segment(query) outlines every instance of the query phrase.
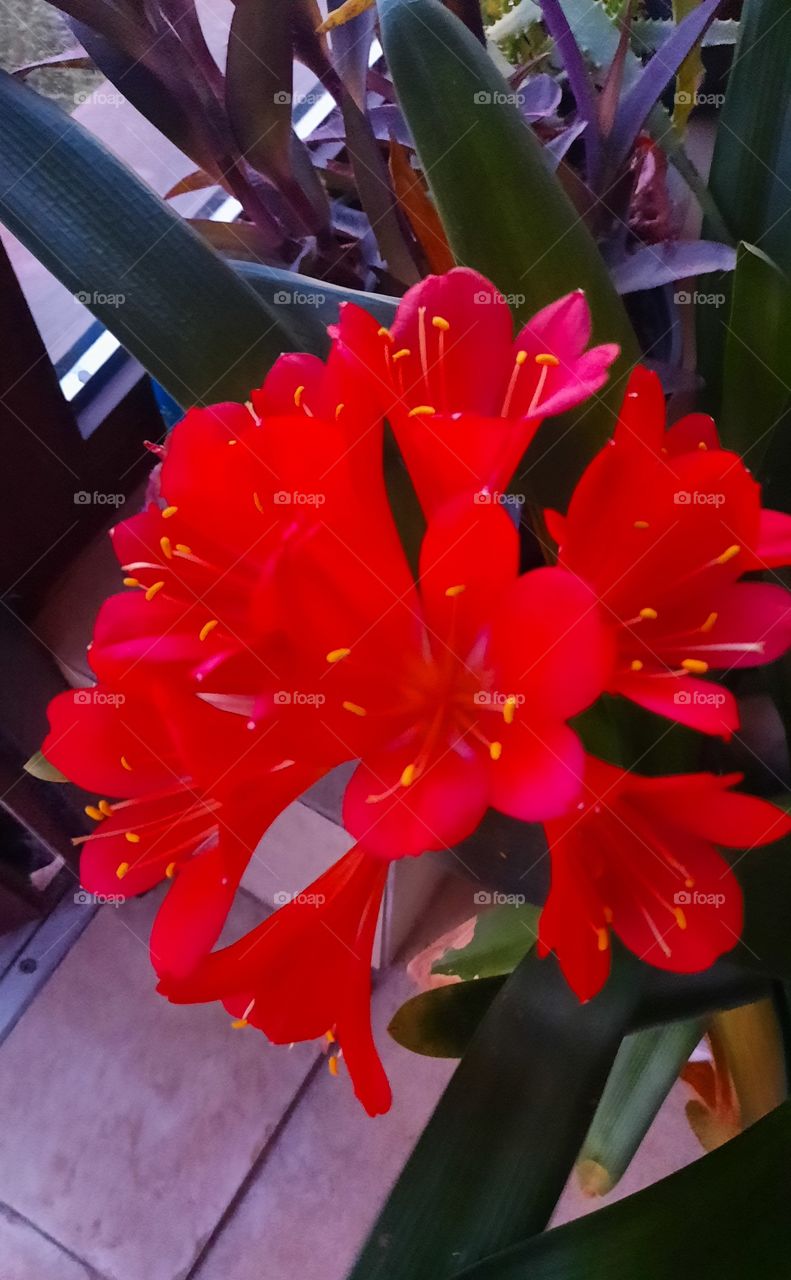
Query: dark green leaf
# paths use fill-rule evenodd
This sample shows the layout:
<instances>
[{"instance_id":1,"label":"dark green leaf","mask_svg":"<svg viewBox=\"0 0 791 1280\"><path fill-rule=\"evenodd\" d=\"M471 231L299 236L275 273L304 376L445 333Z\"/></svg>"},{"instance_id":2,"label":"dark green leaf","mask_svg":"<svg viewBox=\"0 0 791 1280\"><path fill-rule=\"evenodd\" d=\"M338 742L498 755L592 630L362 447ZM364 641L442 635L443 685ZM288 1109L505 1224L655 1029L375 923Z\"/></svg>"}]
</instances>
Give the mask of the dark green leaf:
<instances>
[{"instance_id":1,"label":"dark green leaf","mask_svg":"<svg viewBox=\"0 0 791 1280\"><path fill-rule=\"evenodd\" d=\"M541 962L531 952L503 986L457 1070L375 1226L349 1280L440 1280L494 1249L545 1227L588 1127L637 994L624 969L595 1000L580 1006L552 960Z\"/></svg>"},{"instance_id":2,"label":"dark green leaf","mask_svg":"<svg viewBox=\"0 0 791 1280\"><path fill-rule=\"evenodd\" d=\"M35 777L48 782L64 783L69 780L45 758L41 751L36 751L24 765L25 771Z\"/></svg>"},{"instance_id":3,"label":"dark green leaf","mask_svg":"<svg viewBox=\"0 0 791 1280\"><path fill-rule=\"evenodd\" d=\"M536 943L540 909L530 903L519 905L503 905L482 913L477 920L472 941L462 949L449 951L432 966L432 972L466 980L491 977L510 973Z\"/></svg>"},{"instance_id":4,"label":"dark green leaf","mask_svg":"<svg viewBox=\"0 0 791 1280\"><path fill-rule=\"evenodd\" d=\"M504 1252L462 1272L457 1280L671 1280L675 1277L698 1277L702 1280L744 1280L749 1276L778 1280L789 1275L791 1252L791 1215L788 1210L791 1187L791 1104L787 1103L714 1152L638 1194Z\"/></svg>"},{"instance_id":5,"label":"dark green leaf","mask_svg":"<svg viewBox=\"0 0 791 1280\"><path fill-rule=\"evenodd\" d=\"M0 166L3 172L0 219L69 290L84 295L91 310L183 406L232 398L244 401L283 349L321 349L325 337L319 319L307 309L270 307L173 212L73 119L8 75L0 73Z\"/></svg>"},{"instance_id":6,"label":"dark green leaf","mask_svg":"<svg viewBox=\"0 0 791 1280\"><path fill-rule=\"evenodd\" d=\"M390 1034L396 1042L413 1052L426 1056L446 1058L460 1058L468 1047L477 1028L504 984L505 976L466 981L432 989L417 995L404 1003L394 1016L388 1028Z\"/></svg>"}]
</instances>

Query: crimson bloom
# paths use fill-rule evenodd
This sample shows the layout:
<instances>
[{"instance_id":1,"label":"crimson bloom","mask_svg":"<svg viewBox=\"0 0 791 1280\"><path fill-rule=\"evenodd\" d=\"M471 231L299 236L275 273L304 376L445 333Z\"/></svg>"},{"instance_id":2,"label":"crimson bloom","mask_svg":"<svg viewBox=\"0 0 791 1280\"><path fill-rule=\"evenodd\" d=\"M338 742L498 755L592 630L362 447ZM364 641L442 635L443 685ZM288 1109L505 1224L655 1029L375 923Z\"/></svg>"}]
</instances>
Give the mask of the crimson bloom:
<instances>
[{"instance_id":1,"label":"crimson bloom","mask_svg":"<svg viewBox=\"0 0 791 1280\"><path fill-rule=\"evenodd\" d=\"M355 847L303 892L231 946L205 957L190 975L182 980L164 979L158 989L176 1004L221 1000L238 1027L250 1025L263 1031L272 1043L283 1044L326 1036L342 1053L359 1100L371 1116L388 1111L391 1101L390 1087L373 1041L370 1012L372 950L388 865Z\"/></svg>"},{"instance_id":2,"label":"crimson bloom","mask_svg":"<svg viewBox=\"0 0 791 1280\"><path fill-rule=\"evenodd\" d=\"M307 556L293 582L292 646L302 689L320 691L320 711L308 710L310 729L288 708L286 718L299 729L291 751L304 759L338 752L360 762L347 787L343 811L346 828L368 851L390 859L454 845L474 830L489 805L527 821L559 815L579 791L583 755L580 741L565 722L598 697L610 660L606 634L588 588L565 572L547 567L518 577L518 534L501 505L470 504L463 499L442 509L429 523L420 554L419 585L400 593L392 588L387 609L370 611L335 564L322 561L312 577Z\"/></svg>"},{"instance_id":3,"label":"crimson bloom","mask_svg":"<svg viewBox=\"0 0 791 1280\"><path fill-rule=\"evenodd\" d=\"M537 313L514 339L511 313L503 295L484 277L467 268L455 268L443 276L430 276L404 294L391 329L385 329L351 304L344 305L342 325L335 335L335 355L343 358L391 423L424 511L430 515L448 500L468 491L504 491L542 420L582 402L602 388L619 348L611 343L590 348L591 318L584 294L578 291L562 298ZM354 327L348 320L349 311L357 311Z\"/></svg>"},{"instance_id":4,"label":"crimson bloom","mask_svg":"<svg viewBox=\"0 0 791 1280\"><path fill-rule=\"evenodd\" d=\"M739 774L721 776L705 773L648 778L588 757L583 798L571 813L545 826L551 857L551 890L539 924L539 951L555 953L569 984L583 1001L593 997L604 984L610 969L609 931L613 930L634 954L655 967L682 973L703 971L738 942L742 924L742 893L736 877L715 846L746 849L771 843L791 831L791 818L770 803L729 789L742 780Z\"/></svg>"},{"instance_id":5,"label":"crimson bloom","mask_svg":"<svg viewBox=\"0 0 791 1280\"><path fill-rule=\"evenodd\" d=\"M41 748L46 758L76 784L102 797L85 810L97 824L95 832L74 842L81 845L80 880L86 891L104 896L134 896L167 879L173 882L155 921L151 938L151 960L158 973L184 973L213 946L222 928L243 873L260 836L281 809L302 792L315 776L298 767L278 768L263 734L248 732L240 720L211 709L196 698L151 686L145 692L135 685L98 685L91 689L63 692L49 706L50 731Z\"/></svg>"},{"instance_id":6,"label":"crimson bloom","mask_svg":"<svg viewBox=\"0 0 791 1280\"><path fill-rule=\"evenodd\" d=\"M737 581L745 571L791 560L791 522L778 513L762 512L760 490L737 455L718 448L710 419L694 414L664 432L664 400L657 376L637 368L630 381L613 439L588 466L573 494L566 517L547 512L547 527L559 546L557 562L592 587L599 598L613 637L617 657L608 688L649 709L707 733L727 735L739 725L734 695L699 678L708 671L759 665L778 658L791 645L791 606L788 593L778 585Z\"/></svg>"}]
</instances>

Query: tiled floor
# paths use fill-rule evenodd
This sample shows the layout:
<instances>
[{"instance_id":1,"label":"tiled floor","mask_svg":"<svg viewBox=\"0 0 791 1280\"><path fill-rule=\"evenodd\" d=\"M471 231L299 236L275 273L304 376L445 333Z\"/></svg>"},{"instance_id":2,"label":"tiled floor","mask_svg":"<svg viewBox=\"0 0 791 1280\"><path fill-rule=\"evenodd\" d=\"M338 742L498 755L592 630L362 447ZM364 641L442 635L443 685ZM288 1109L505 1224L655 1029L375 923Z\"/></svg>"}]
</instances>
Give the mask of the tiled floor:
<instances>
[{"instance_id":1,"label":"tiled floor","mask_svg":"<svg viewBox=\"0 0 791 1280\"><path fill-rule=\"evenodd\" d=\"M155 996L145 940L157 901L154 895L119 908L101 907L0 1047L0 1093L4 1121L0 1127L0 1280L297 1280L320 1275L323 1280L344 1280L357 1250L453 1069L451 1063L414 1057L390 1041L385 1030L390 1015L413 989L400 964L379 981L374 1000L377 1035L394 1088L395 1103L390 1115L371 1122L355 1102L346 1078L332 1079L315 1048L274 1049L253 1031L231 1031L228 1018L217 1008L174 1008ZM699 1154L683 1119L683 1094L678 1089L656 1122L643 1151L616 1194L635 1189ZM242 895L231 928L238 933L260 915L260 904ZM570 1185L556 1217L563 1220L592 1208Z\"/></svg>"}]
</instances>

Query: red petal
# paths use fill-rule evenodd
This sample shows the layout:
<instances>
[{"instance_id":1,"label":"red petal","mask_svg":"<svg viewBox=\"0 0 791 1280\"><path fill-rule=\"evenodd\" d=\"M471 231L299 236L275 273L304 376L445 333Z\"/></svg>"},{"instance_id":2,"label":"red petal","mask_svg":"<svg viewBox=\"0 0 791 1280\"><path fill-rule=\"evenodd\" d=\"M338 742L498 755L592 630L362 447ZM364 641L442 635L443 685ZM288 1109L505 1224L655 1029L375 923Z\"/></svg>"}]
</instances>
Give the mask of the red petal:
<instances>
[{"instance_id":1,"label":"red petal","mask_svg":"<svg viewBox=\"0 0 791 1280\"><path fill-rule=\"evenodd\" d=\"M578 737L565 725L533 723L527 716L518 714L512 726L502 728L502 757L491 765L491 805L507 815L529 822L550 820L566 813L581 790L584 761L584 752Z\"/></svg>"}]
</instances>

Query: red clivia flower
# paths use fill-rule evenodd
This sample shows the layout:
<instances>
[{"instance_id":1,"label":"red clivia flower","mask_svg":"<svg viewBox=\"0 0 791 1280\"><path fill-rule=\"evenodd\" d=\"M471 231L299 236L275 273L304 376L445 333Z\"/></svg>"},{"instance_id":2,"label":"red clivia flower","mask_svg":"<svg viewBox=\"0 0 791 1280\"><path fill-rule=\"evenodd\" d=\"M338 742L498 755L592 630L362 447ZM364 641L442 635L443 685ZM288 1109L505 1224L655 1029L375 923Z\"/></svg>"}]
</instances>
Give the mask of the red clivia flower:
<instances>
[{"instance_id":1,"label":"red clivia flower","mask_svg":"<svg viewBox=\"0 0 791 1280\"><path fill-rule=\"evenodd\" d=\"M565 721L592 703L601 691L611 656L593 597L585 586L561 570L547 568L518 576L518 533L502 506L461 501L448 506L430 521L421 549L418 588L390 588L387 609L368 609L365 595L349 589L342 556L311 578L305 564L294 578L291 643L301 675L299 688L320 691L320 710L288 708L286 718L299 734L288 749L301 759L336 752L360 762L347 787L343 806L346 829L369 851L389 859L451 846L472 832L489 806L527 821L561 814L579 790L583 755L580 741ZM400 584L403 574L397 564L393 580Z\"/></svg>"},{"instance_id":2,"label":"red clivia flower","mask_svg":"<svg viewBox=\"0 0 791 1280\"><path fill-rule=\"evenodd\" d=\"M735 876L716 846L747 849L771 843L791 831L791 818L771 803L730 790L742 775L717 776L706 773L649 778L588 758L583 799L564 817L545 825L551 858L551 888L539 925L539 951L555 954L570 985L582 1001L598 993L609 973L611 930L640 959L658 968L684 973L703 971L738 942L742 925L742 892Z\"/></svg>"},{"instance_id":3,"label":"red clivia flower","mask_svg":"<svg viewBox=\"0 0 791 1280\"><path fill-rule=\"evenodd\" d=\"M492 493L505 490L542 420L582 402L602 388L619 348L611 343L590 348L591 319L584 293L575 291L537 313L514 339L511 315L506 300L490 282L473 270L457 268L442 276L430 276L404 294L391 329L379 327L372 317L358 311L353 329L345 317L354 304L344 306L342 326L335 335L335 352L347 359L350 368L391 423L421 503L428 516L455 496L484 489Z\"/></svg>"},{"instance_id":4,"label":"red clivia flower","mask_svg":"<svg viewBox=\"0 0 791 1280\"><path fill-rule=\"evenodd\" d=\"M388 1111L391 1101L390 1087L373 1041L370 1010L372 950L388 865L355 847L304 891L231 946L207 956L185 980L164 979L158 989L176 1004L221 1000L239 1028L249 1025L262 1030L271 1042L281 1045L326 1036L331 1046L338 1044L358 1098L372 1117ZM332 1071L338 1071L338 1057L330 1057Z\"/></svg>"},{"instance_id":5,"label":"red clivia flower","mask_svg":"<svg viewBox=\"0 0 791 1280\"><path fill-rule=\"evenodd\" d=\"M155 921L151 938L151 960L158 973L184 973L214 945L225 921L243 873L260 836L281 809L304 790L316 777L289 761L281 768L263 734L250 734L240 719L213 710L197 699L176 691L120 684L114 687L100 684L91 689L63 692L49 706L50 731L41 748L46 758L76 784L101 797L85 811L97 825L94 832L73 842L81 847L80 880L86 891L103 896L134 896L167 879L173 882Z\"/></svg>"},{"instance_id":6,"label":"red clivia flower","mask_svg":"<svg viewBox=\"0 0 791 1280\"><path fill-rule=\"evenodd\" d=\"M707 733L727 736L739 725L735 699L729 691L699 678L709 671L758 665L773 661L791 645L791 605L787 591L773 584L737 581L745 571L791 560L791 521L777 513L762 512L760 490L737 455L717 448L712 421L696 413L665 432L664 400L657 376L639 367L631 377L614 437L589 466L576 487L566 517L547 512L547 527L559 545L558 563L590 586L599 598L616 647L616 663L608 688L649 709Z\"/></svg>"}]
</instances>

